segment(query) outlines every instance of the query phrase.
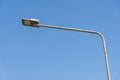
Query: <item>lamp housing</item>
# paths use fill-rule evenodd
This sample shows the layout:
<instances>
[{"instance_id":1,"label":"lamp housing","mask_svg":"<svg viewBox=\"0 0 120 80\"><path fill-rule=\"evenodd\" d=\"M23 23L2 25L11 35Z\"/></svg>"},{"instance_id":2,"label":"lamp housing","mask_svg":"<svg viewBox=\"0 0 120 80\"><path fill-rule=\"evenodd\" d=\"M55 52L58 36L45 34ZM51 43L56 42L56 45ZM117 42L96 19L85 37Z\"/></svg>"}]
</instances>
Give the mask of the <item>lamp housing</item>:
<instances>
[{"instance_id":1,"label":"lamp housing","mask_svg":"<svg viewBox=\"0 0 120 80\"><path fill-rule=\"evenodd\" d=\"M40 23L38 19L30 18L32 19L27 18L23 18L22 20L22 24L26 26L39 27L40 25L39 26Z\"/></svg>"}]
</instances>

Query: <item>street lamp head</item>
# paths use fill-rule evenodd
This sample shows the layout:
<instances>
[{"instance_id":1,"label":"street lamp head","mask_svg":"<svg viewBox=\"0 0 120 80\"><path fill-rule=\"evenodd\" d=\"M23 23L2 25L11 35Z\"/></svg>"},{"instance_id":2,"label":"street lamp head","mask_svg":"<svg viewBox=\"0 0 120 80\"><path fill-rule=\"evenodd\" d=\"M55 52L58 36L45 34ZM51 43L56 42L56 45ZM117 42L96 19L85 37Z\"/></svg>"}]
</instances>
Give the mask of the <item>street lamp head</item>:
<instances>
[{"instance_id":1,"label":"street lamp head","mask_svg":"<svg viewBox=\"0 0 120 80\"><path fill-rule=\"evenodd\" d=\"M40 25L40 23L38 19L32 19L34 18L28 19L30 18L23 18L22 20L22 24L26 26L39 27Z\"/></svg>"}]
</instances>

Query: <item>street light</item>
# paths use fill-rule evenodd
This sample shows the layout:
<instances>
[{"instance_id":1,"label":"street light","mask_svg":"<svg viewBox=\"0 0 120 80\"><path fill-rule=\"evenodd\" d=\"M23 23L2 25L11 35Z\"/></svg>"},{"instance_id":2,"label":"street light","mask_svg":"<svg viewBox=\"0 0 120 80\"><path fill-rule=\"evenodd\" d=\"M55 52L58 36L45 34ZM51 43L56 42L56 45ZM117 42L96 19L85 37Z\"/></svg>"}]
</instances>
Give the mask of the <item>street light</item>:
<instances>
[{"instance_id":1,"label":"street light","mask_svg":"<svg viewBox=\"0 0 120 80\"><path fill-rule=\"evenodd\" d=\"M24 18L22 20L22 24L28 26L39 27L39 23L40 24L38 19L34 19L30 18L32 19Z\"/></svg>"},{"instance_id":2,"label":"street light","mask_svg":"<svg viewBox=\"0 0 120 80\"><path fill-rule=\"evenodd\" d=\"M111 80L110 71L109 67L108 58L106 46L105 39L103 35L104 34L102 34L99 32L91 30L87 30L74 28L70 28L58 26L54 26L50 25L40 24L39 20L38 19L34 19L30 18L32 19L24 18L22 20L22 24L26 26L39 27L37 28L41 27L52 28L59 29L72 31L81 32L90 33L95 34L99 36L100 36L101 40L102 38L102 43L104 50L104 55L106 67L106 71L108 80Z\"/></svg>"}]
</instances>

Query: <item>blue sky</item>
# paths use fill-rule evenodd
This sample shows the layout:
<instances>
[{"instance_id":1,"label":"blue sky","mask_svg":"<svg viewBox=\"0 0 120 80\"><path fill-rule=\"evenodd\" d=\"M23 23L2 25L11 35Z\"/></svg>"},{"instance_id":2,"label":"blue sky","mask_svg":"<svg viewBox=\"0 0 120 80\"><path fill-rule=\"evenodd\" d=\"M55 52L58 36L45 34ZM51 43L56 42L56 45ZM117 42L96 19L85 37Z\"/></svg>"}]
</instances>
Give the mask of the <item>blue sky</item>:
<instances>
[{"instance_id":1,"label":"blue sky","mask_svg":"<svg viewBox=\"0 0 120 80\"><path fill-rule=\"evenodd\" d=\"M120 57L119 51L120 45L120 36L119 38L120 30L120 1L118 0L0 0L0 38L0 80L102 80L107 80L103 50L101 39L97 36L92 34L67 31L44 28L35 28L23 26L21 23L21 19L26 17L27 18L35 18L40 19L40 23L59 26L72 27L83 29L87 29L94 30L98 31L104 34L106 41L108 53L110 67L111 75L112 80L119 80L120 68L120 63L119 65Z\"/></svg>"}]
</instances>

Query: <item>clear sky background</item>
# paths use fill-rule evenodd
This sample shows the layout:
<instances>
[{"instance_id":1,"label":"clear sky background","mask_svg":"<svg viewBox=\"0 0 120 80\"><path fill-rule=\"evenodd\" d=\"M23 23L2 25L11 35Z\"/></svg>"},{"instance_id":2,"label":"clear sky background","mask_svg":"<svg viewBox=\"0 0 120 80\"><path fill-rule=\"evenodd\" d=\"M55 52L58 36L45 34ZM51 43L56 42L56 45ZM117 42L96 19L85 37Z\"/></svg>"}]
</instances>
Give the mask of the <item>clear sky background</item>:
<instances>
[{"instance_id":1,"label":"clear sky background","mask_svg":"<svg viewBox=\"0 0 120 80\"><path fill-rule=\"evenodd\" d=\"M69 31L59 30L44 28L35 28L23 26L21 23L21 19L26 17L27 18L38 18L42 24L56 25L60 26L80 28L81 29L86 29L95 30L103 33L106 39L111 75L112 80L119 80L120 78L120 35L120 0L0 0L0 80L107 80L105 64L101 39L97 35L85 33L81 33Z\"/></svg>"}]
</instances>

